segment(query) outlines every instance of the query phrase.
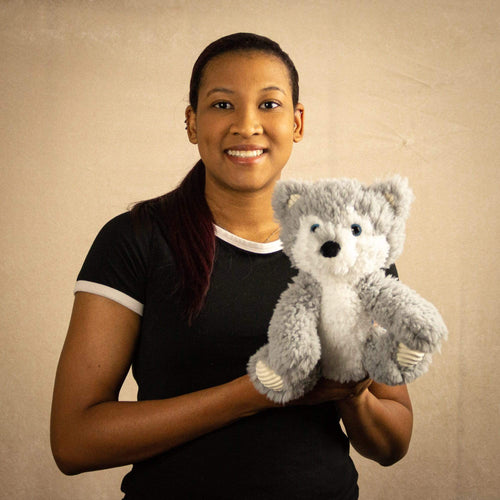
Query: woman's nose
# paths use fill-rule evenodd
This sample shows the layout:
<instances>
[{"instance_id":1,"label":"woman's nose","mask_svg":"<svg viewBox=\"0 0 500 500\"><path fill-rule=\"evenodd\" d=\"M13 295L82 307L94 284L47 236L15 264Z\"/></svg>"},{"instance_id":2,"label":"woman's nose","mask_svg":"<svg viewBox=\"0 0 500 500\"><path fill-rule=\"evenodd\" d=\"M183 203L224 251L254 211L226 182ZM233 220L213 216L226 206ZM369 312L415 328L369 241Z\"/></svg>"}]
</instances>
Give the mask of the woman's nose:
<instances>
[{"instance_id":1,"label":"woman's nose","mask_svg":"<svg viewBox=\"0 0 500 500\"><path fill-rule=\"evenodd\" d=\"M243 137L249 137L254 135L263 134L263 128L258 116L258 113L252 110L248 109L241 109L240 111L234 114L234 120L231 126L230 132L235 135L239 135Z\"/></svg>"}]
</instances>

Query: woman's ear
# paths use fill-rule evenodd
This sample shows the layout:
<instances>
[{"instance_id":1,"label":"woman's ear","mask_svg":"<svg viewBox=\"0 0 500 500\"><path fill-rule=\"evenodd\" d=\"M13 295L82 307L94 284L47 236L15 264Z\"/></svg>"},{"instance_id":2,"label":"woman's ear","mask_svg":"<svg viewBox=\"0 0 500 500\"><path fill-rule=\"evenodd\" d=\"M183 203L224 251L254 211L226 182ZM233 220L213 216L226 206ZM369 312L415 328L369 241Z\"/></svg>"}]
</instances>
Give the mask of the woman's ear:
<instances>
[{"instance_id":1,"label":"woman's ear","mask_svg":"<svg viewBox=\"0 0 500 500\"><path fill-rule=\"evenodd\" d=\"M196 115L194 110L190 104L185 111L185 120L187 133L189 141L193 144L197 144L198 142L197 138L196 125Z\"/></svg>"},{"instance_id":2,"label":"woman's ear","mask_svg":"<svg viewBox=\"0 0 500 500\"><path fill-rule=\"evenodd\" d=\"M293 141L297 143L301 141L303 137L304 133L304 106L299 102L295 107L294 118L294 122Z\"/></svg>"}]
</instances>

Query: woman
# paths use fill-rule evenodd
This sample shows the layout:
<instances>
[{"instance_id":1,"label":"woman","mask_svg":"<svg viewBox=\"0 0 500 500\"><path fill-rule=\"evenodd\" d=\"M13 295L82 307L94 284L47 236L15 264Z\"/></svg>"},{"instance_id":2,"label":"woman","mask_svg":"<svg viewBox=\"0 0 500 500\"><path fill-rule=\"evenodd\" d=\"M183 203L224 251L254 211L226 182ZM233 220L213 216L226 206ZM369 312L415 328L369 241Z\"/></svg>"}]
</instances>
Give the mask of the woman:
<instances>
[{"instance_id":1,"label":"woman","mask_svg":"<svg viewBox=\"0 0 500 500\"><path fill-rule=\"evenodd\" d=\"M341 417L351 443L361 454L389 466L407 453L413 417L406 387L387 387L367 380L353 385L321 380L307 396L284 407L275 405L255 390L244 370L248 359L266 340L266 328L276 301L295 272L282 252L270 202L272 191L291 153L293 144L303 139L304 109L298 100L298 75L290 58L272 40L252 34L237 34L222 38L207 47L194 65L186 120L188 139L199 148L201 159L176 190L160 198L144 202L106 224L94 243L78 278L73 312L56 377L52 411L51 442L56 461L63 473L70 474L128 464L136 464L121 484L127 498L226 498L230 499L283 498L358 498L357 474L348 454L349 441L338 426ZM131 363L139 387L138 402L118 402L119 389Z\"/></svg>"}]
</instances>

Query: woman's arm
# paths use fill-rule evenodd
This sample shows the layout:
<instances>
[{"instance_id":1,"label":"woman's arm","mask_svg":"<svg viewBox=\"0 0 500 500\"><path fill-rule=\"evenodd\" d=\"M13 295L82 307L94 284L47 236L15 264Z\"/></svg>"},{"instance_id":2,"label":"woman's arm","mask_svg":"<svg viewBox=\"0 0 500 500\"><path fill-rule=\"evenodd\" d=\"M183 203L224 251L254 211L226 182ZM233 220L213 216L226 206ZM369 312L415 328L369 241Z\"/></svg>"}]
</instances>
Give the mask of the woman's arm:
<instances>
[{"instance_id":1,"label":"woman's arm","mask_svg":"<svg viewBox=\"0 0 500 500\"><path fill-rule=\"evenodd\" d=\"M411 437L413 422L413 416L411 402L406 386L388 386L373 382L369 387L358 395L353 397L347 397L336 402L347 433L352 445L360 454L385 466L391 465L401 459L407 452Z\"/></svg>"},{"instance_id":2,"label":"woman's arm","mask_svg":"<svg viewBox=\"0 0 500 500\"><path fill-rule=\"evenodd\" d=\"M360 454L385 466L392 465L403 457L408 449L412 431L413 420L412 407L406 386L388 386L366 379L360 382L346 384L324 379L320 380L313 390L302 398L294 402L294 404L316 404L328 401L336 401L342 419L350 441L353 446Z\"/></svg>"},{"instance_id":3,"label":"woman's arm","mask_svg":"<svg viewBox=\"0 0 500 500\"><path fill-rule=\"evenodd\" d=\"M128 464L146 459L272 405L267 399L256 391L247 375L224 385L170 399L138 402L118 402L119 391L130 365L139 330L140 317L128 309L108 299L88 293L77 293L70 324L56 374L51 417L51 445L56 462L63 473L70 474Z\"/></svg>"}]
</instances>

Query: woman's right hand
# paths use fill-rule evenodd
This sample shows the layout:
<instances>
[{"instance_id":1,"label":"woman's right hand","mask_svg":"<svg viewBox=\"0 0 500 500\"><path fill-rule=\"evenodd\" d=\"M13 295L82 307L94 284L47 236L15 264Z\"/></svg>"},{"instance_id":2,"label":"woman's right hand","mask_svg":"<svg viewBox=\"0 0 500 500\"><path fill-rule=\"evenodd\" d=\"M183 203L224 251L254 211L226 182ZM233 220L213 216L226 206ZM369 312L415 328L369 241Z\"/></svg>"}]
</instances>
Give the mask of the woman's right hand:
<instances>
[{"instance_id":1,"label":"woman's right hand","mask_svg":"<svg viewBox=\"0 0 500 500\"><path fill-rule=\"evenodd\" d=\"M342 383L335 381L321 378L312 390L299 399L291 402L294 405L313 405L320 404L325 402L356 398L362 394L371 384L372 380L368 378L363 379L362 381L356 382Z\"/></svg>"}]
</instances>

